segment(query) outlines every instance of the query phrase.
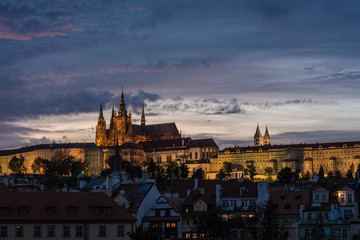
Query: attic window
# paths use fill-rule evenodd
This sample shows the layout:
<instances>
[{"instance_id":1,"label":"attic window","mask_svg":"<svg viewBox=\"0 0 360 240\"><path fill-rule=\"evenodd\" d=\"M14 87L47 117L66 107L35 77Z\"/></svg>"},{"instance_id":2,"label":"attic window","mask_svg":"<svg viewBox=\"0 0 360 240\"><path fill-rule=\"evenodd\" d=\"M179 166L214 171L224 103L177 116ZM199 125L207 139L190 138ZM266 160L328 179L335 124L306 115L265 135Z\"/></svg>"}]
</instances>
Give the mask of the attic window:
<instances>
[{"instance_id":1,"label":"attic window","mask_svg":"<svg viewBox=\"0 0 360 240\"><path fill-rule=\"evenodd\" d=\"M291 205L289 204L285 204L284 209L290 209Z\"/></svg>"},{"instance_id":2,"label":"attic window","mask_svg":"<svg viewBox=\"0 0 360 240\"><path fill-rule=\"evenodd\" d=\"M27 208L25 207L20 207L19 210L19 214L21 215L25 215L27 212Z\"/></svg>"},{"instance_id":3,"label":"attic window","mask_svg":"<svg viewBox=\"0 0 360 240\"><path fill-rule=\"evenodd\" d=\"M54 214L55 210L55 207L47 207L47 213L50 215Z\"/></svg>"},{"instance_id":4,"label":"attic window","mask_svg":"<svg viewBox=\"0 0 360 240\"><path fill-rule=\"evenodd\" d=\"M10 207L6 207L2 208L2 212L1 210L2 214L2 215L6 215L10 213Z\"/></svg>"},{"instance_id":5,"label":"attic window","mask_svg":"<svg viewBox=\"0 0 360 240\"><path fill-rule=\"evenodd\" d=\"M92 207L91 210L92 213L95 214L99 214L100 213L99 208L96 207Z\"/></svg>"},{"instance_id":6,"label":"attic window","mask_svg":"<svg viewBox=\"0 0 360 240\"><path fill-rule=\"evenodd\" d=\"M77 213L77 207L69 207L69 214L74 215Z\"/></svg>"},{"instance_id":7,"label":"attic window","mask_svg":"<svg viewBox=\"0 0 360 240\"><path fill-rule=\"evenodd\" d=\"M111 212L111 208L109 207L105 207L103 210L104 213L106 214L110 214Z\"/></svg>"}]
</instances>

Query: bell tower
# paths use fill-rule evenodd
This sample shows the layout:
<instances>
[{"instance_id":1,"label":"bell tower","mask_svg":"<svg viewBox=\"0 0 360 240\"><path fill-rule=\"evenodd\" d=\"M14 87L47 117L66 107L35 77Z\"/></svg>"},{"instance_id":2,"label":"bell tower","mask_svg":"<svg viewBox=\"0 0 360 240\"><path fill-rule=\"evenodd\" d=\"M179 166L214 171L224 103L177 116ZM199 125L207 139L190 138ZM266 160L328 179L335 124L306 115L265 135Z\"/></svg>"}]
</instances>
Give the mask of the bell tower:
<instances>
[{"instance_id":1,"label":"bell tower","mask_svg":"<svg viewBox=\"0 0 360 240\"><path fill-rule=\"evenodd\" d=\"M254 137L254 145L255 147L262 146L263 144L263 137L260 131L259 126L258 124L257 127Z\"/></svg>"},{"instance_id":2,"label":"bell tower","mask_svg":"<svg viewBox=\"0 0 360 240\"><path fill-rule=\"evenodd\" d=\"M266 130L264 136L264 145L270 145L271 140L268 130L267 126L266 125Z\"/></svg>"},{"instance_id":3,"label":"bell tower","mask_svg":"<svg viewBox=\"0 0 360 240\"><path fill-rule=\"evenodd\" d=\"M106 123L103 116L102 102L100 105L100 110L97 127L96 130L96 135L95 144L98 146L105 146L107 145L106 140L107 140L106 131Z\"/></svg>"}]
</instances>

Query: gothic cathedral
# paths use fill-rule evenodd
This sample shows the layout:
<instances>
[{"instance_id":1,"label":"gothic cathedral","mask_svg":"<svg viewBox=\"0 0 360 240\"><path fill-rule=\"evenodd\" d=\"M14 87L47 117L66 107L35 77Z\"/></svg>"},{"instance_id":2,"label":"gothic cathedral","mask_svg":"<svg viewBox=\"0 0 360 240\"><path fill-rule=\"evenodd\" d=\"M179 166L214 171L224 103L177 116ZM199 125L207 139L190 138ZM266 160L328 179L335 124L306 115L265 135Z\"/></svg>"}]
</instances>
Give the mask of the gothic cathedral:
<instances>
[{"instance_id":1,"label":"gothic cathedral","mask_svg":"<svg viewBox=\"0 0 360 240\"><path fill-rule=\"evenodd\" d=\"M165 139L177 139L181 137L175 123L170 123L147 125L145 124L145 120L144 105L142 106L141 125L132 124L132 120L131 113L128 114L125 105L124 96L123 91L121 97L120 107L116 115L115 111L113 106L110 122L109 128L106 128L106 123L103 114L102 103L100 106L100 112L97 125L96 132L95 144L98 146L109 147L117 145L115 144L121 145L127 142L133 143L137 143L143 141L149 141Z\"/></svg>"}]
</instances>

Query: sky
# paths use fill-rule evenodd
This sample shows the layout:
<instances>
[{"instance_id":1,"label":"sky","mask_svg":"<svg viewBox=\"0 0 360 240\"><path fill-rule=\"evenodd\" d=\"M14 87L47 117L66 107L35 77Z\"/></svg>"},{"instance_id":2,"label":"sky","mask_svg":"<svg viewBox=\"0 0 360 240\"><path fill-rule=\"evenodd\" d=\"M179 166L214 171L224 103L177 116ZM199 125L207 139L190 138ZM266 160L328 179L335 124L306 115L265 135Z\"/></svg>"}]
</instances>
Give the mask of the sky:
<instances>
[{"instance_id":1,"label":"sky","mask_svg":"<svg viewBox=\"0 0 360 240\"><path fill-rule=\"evenodd\" d=\"M133 116L133 123L140 123L141 103L145 104L146 124L175 122L183 135L194 139L213 138L220 148L237 145L243 146L252 145L257 123L263 135L267 125L273 144L360 141L360 0L322 0L237 0L215 1L211 0L83 1L64 0L50 1L0 1L0 150L44 143L79 142L94 142L100 103L103 104L105 121L109 124L112 105L119 109L121 89L124 88L126 106Z\"/></svg>"}]
</instances>

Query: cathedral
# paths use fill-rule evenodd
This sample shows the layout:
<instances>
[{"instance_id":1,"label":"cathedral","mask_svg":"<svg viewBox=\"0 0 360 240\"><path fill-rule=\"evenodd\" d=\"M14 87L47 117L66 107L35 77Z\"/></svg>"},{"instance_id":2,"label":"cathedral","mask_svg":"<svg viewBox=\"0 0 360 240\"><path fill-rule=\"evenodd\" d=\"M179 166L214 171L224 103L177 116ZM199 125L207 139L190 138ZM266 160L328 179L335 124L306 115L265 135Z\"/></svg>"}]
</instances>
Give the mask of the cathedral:
<instances>
[{"instance_id":1,"label":"cathedral","mask_svg":"<svg viewBox=\"0 0 360 240\"><path fill-rule=\"evenodd\" d=\"M165 139L177 139L181 138L181 137L175 123L170 123L147 125L145 124L145 120L144 105L142 106L141 125L132 124L132 120L131 113L127 113L125 106L124 96L123 91L121 97L120 107L116 115L115 111L113 106L109 129L108 127L107 129L105 120L103 116L103 112L102 105L100 105L100 112L97 125L96 132L95 143L97 146L108 147L115 146L116 144L121 145L127 142L134 143L138 143L142 141L149 141Z\"/></svg>"}]
</instances>

